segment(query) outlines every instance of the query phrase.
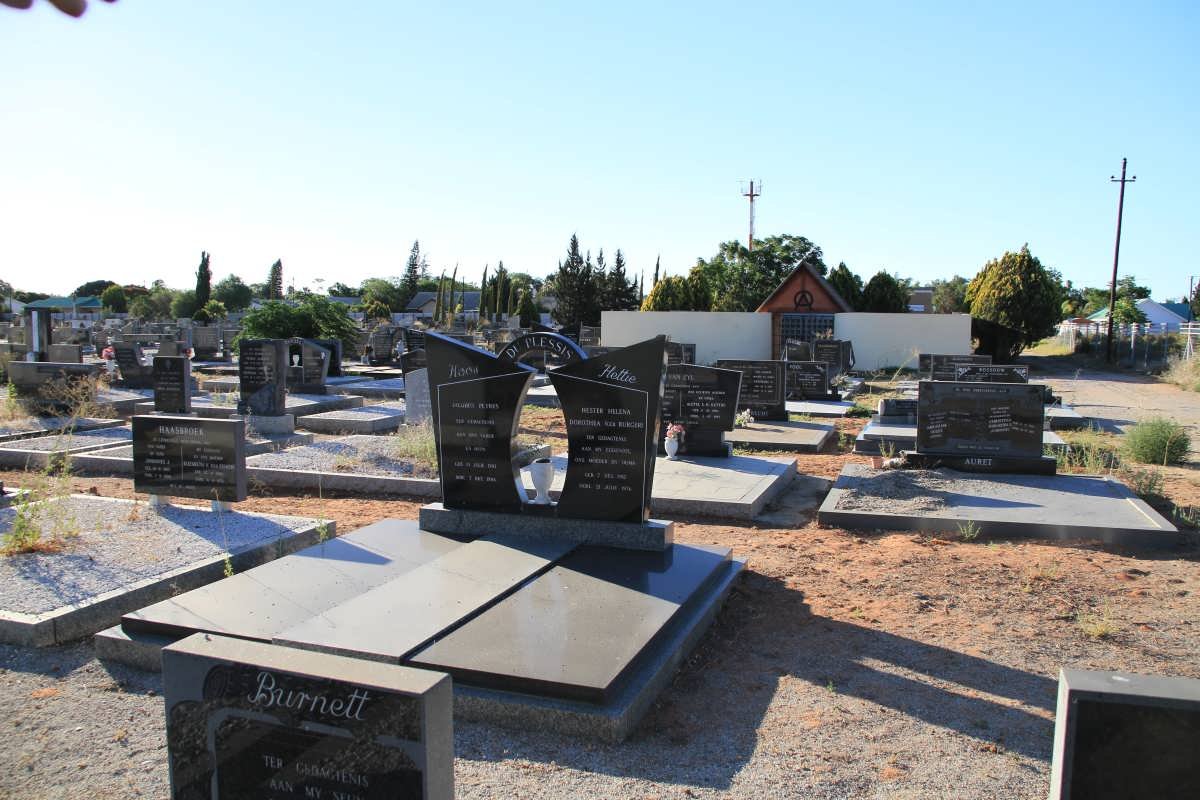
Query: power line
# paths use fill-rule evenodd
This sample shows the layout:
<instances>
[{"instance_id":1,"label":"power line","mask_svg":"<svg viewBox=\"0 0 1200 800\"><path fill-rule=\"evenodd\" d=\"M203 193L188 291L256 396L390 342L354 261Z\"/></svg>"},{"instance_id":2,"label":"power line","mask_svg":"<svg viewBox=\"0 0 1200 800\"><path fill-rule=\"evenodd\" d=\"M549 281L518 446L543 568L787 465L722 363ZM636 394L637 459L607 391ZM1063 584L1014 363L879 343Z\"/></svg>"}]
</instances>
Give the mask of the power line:
<instances>
[{"instance_id":1,"label":"power line","mask_svg":"<svg viewBox=\"0 0 1200 800\"><path fill-rule=\"evenodd\" d=\"M762 184L761 180L758 181L757 192L754 180L749 180L749 190L742 190L742 196L749 198L749 227L748 250L753 251L754 233L754 202L756 197L761 196L762 192Z\"/></svg>"}]
</instances>

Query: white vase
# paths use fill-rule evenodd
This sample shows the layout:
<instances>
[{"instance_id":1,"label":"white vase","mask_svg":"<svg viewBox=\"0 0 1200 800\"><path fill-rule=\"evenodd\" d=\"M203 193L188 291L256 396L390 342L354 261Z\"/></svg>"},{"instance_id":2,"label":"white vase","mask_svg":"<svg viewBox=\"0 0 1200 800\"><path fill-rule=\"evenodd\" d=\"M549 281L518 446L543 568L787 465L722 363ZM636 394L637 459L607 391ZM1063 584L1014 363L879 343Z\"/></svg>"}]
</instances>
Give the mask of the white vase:
<instances>
[{"instance_id":1,"label":"white vase","mask_svg":"<svg viewBox=\"0 0 1200 800\"><path fill-rule=\"evenodd\" d=\"M676 460L676 455L679 448L679 442L677 438L667 438L665 441L665 451L669 460Z\"/></svg>"},{"instance_id":2,"label":"white vase","mask_svg":"<svg viewBox=\"0 0 1200 800\"><path fill-rule=\"evenodd\" d=\"M548 492L553 482L555 471L553 463L547 458L542 458L534 461L530 466L530 472L536 493L535 498L529 502L539 505L548 505L552 502Z\"/></svg>"}]
</instances>

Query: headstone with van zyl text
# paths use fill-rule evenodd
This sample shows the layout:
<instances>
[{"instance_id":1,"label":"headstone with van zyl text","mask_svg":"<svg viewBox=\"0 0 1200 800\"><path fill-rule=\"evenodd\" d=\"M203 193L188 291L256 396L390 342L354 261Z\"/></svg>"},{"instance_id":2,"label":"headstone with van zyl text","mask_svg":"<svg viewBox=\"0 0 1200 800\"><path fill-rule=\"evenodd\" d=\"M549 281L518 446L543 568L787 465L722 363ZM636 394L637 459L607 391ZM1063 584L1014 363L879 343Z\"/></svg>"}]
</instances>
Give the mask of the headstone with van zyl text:
<instances>
[{"instance_id":1,"label":"headstone with van zyl text","mask_svg":"<svg viewBox=\"0 0 1200 800\"><path fill-rule=\"evenodd\" d=\"M394 800L401 798L452 800L454 755L451 678L444 673L209 634L197 633L162 649L162 658L171 800L228 800L262 798L277 800Z\"/></svg>"},{"instance_id":2,"label":"headstone with van zyl text","mask_svg":"<svg viewBox=\"0 0 1200 800\"><path fill-rule=\"evenodd\" d=\"M717 360L716 367L724 369L735 369L742 372L742 378L738 405L738 409L749 409L755 420L787 420L786 399L786 377L784 361L729 359Z\"/></svg>"},{"instance_id":3,"label":"headstone with van zyl text","mask_svg":"<svg viewBox=\"0 0 1200 800\"><path fill-rule=\"evenodd\" d=\"M154 402L154 410L161 413L176 414L188 414L191 410L191 389L190 360L181 356L155 356L152 362Z\"/></svg>"},{"instance_id":4,"label":"headstone with van zyl text","mask_svg":"<svg viewBox=\"0 0 1200 800\"><path fill-rule=\"evenodd\" d=\"M140 493L195 498L226 502L237 502L247 499L247 478L245 460L245 422L243 418L215 419L176 415L136 415L132 420L134 475L134 491Z\"/></svg>"},{"instance_id":5,"label":"headstone with van zyl text","mask_svg":"<svg viewBox=\"0 0 1200 800\"><path fill-rule=\"evenodd\" d=\"M955 381L964 381L1012 383L1029 383L1029 367L1022 365L959 364L955 364Z\"/></svg>"},{"instance_id":6,"label":"headstone with van zyl text","mask_svg":"<svg viewBox=\"0 0 1200 800\"><path fill-rule=\"evenodd\" d=\"M1056 463L1054 458L1043 455L1044 409L1041 386L1022 384L921 381L919 385L916 452L904 454L916 466L940 465L969 471L1054 474Z\"/></svg>"},{"instance_id":7,"label":"headstone with van zyl text","mask_svg":"<svg viewBox=\"0 0 1200 800\"><path fill-rule=\"evenodd\" d=\"M740 371L705 367L692 364L680 364L667 366L662 405L662 421L664 429L671 424L681 424L686 431L680 445L680 452L690 455L730 456L730 448L724 439L725 432L733 428L736 415L742 375Z\"/></svg>"},{"instance_id":8,"label":"headstone with van zyl text","mask_svg":"<svg viewBox=\"0 0 1200 800\"><path fill-rule=\"evenodd\" d=\"M286 411L286 384L288 345L287 340L265 339L242 339L239 348L239 377L240 399L238 407L240 413L262 416L282 416Z\"/></svg>"}]
</instances>

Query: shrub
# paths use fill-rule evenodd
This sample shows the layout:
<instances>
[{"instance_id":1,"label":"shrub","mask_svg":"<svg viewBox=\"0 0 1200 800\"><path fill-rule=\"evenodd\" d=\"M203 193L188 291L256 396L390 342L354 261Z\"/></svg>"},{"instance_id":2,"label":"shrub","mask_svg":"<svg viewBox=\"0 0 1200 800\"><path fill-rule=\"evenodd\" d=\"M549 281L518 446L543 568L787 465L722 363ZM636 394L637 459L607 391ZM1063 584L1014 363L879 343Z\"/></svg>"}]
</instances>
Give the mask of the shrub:
<instances>
[{"instance_id":1,"label":"shrub","mask_svg":"<svg viewBox=\"0 0 1200 800\"><path fill-rule=\"evenodd\" d=\"M1190 440L1186 429L1180 424L1168 419L1159 417L1137 423L1126 433L1124 451L1130 459L1141 463L1166 465L1183 463L1187 458L1190 447Z\"/></svg>"},{"instance_id":2,"label":"shrub","mask_svg":"<svg viewBox=\"0 0 1200 800\"><path fill-rule=\"evenodd\" d=\"M1187 390L1200 392L1200 357L1194 357L1190 359L1175 357L1170 360L1167 371L1164 376L1167 381Z\"/></svg>"}]
</instances>

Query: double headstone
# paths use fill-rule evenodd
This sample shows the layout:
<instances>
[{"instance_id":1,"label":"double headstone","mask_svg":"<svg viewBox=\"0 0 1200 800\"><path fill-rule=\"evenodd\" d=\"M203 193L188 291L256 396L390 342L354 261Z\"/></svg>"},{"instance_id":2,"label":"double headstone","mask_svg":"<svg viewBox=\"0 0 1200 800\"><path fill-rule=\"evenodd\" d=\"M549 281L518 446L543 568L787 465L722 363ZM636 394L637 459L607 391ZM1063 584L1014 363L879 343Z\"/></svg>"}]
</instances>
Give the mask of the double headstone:
<instances>
[{"instance_id":1,"label":"double headstone","mask_svg":"<svg viewBox=\"0 0 1200 800\"><path fill-rule=\"evenodd\" d=\"M326 350L329 354L327 361L327 377L342 377L343 345L341 339L331 338L314 338L309 341Z\"/></svg>"},{"instance_id":2,"label":"double headstone","mask_svg":"<svg viewBox=\"0 0 1200 800\"><path fill-rule=\"evenodd\" d=\"M1043 455L1044 410L1041 386L1024 384L980 383L921 381L919 385L916 452L904 454L913 466L939 465L967 471L1005 473L1055 474L1056 459Z\"/></svg>"},{"instance_id":3,"label":"double headstone","mask_svg":"<svg viewBox=\"0 0 1200 800\"><path fill-rule=\"evenodd\" d=\"M668 341L666 346L667 360L668 366L679 364L691 364L695 363L696 357L696 347L694 343L684 343Z\"/></svg>"},{"instance_id":4,"label":"double headstone","mask_svg":"<svg viewBox=\"0 0 1200 800\"><path fill-rule=\"evenodd\" d=\"M730 446L725 442L724 433L732 429L737 411L742 374L739 370L720 369L688 364L667 366L662 405L662 422L664 429L670 424L681 424L686 431L680 445L680 452L685 454L726 457L730 455Z\"/></svg>"},{"instance_id":5,"label":"double headstone","mask_svg":"<svg viewBox=\"0 0 1200 800\"><path fill-rule=\"evenodd\" d=\"M145 389L152 388L153 380L151 369L145 364L141 346L135 342L118 342L113 345L115 357L122 381L127 388Z\"/></svg>"},{"instance_id":6,"label":"double headstone","mask_svg":"<svg viewBox=\"0 0 1200 800\"><path fill-rule=\"evenodd\" d=\"M452 800L454 757L451 678L442 673L207 634L198 633L162 649L171 800L242 798L350 799L393 798Z\"/></svg>"},{"instance_id":7,"label":"double headstone","mask_svg":"<svg viewBox=\"0 0 1200 800\"><path fill-rule=\"evenodd\" d=\"M992 355L987 355L923 354L918 356L918 368L921 378L944 381L956 381L956 366L961 365L984 365L992 363Z\"/></svg>"},{"instance_id":8,"label":"double headstone","mask_svg":"<svg viewBox=\"0 0 1200 800\"><path fill-rule=\"evenodd\" d=\"M238 409L240 413L258 416L280 416L286 413L286 384L288 345L287 340L265 339L242 339L240 343L239 362L239 378L240 398Z\"/></svg>"},{"instance_id":9,"label":"double headstone","mask_svg":"<svg viewBox=\"0 0 1200 800\"><path fill-rule=\"evenodd\" d=\"M211 360L217 358L221 350L221 329L217 326L196 326L191 329L192 345L197 360Z\"/></svg>"},{"instance_id":10,"label":"double headstone","mask_svg":"<svg viewBox=\"0 0 1200 800\"><path fill-rule=\"evenodd\" d=\"M310 339L297 338L289 341L289 355L291 362L288 368L287 388L294 392L308 394L324 394L326 390L326 382L331 359L331 352Z\"/></svg>"},{"instance_id":11,"label":"double headstone","mask_svg":"<svg viewBox=\"0 0 1200 800\"><path fill-rule=\"evenodd\" d=\"M217 502L238 502L247 497L247 479L245 461L245 420L239 417L216 419L177 415L138 415L133 417L134 492L205 499Z\"/></svg>"},{"instance_id":12,"label":"double headstone","mask_svg":"<svg viewBox=\"0 0 1200 800\"><path fill-rule=\"evenodd\" d=\"M821 361L790 361L785 362L787 394L787 399L797 399L823 401L839 401L842 395L831 386L831 369L828 363Z\"/></svg>"},{"instance_id":13,"label":"double headstone","mask_svg":"<svg viewBox=\"0 0 1200 800\"><path fill-rule=\"evenodd\" d=\"M742 377L738 405L738 409L748 409L755 420L787 420L786 397L786 361L721 359L717 361L716 367L741 371Z\"/></svg>"},{"instance_id":14,"label":"double headstone","mask_svg":"<svg viewBox=\"0 0 1200 800\"><path fill-rule=\"evenodd\" d=\"M191 385L190 362L188 358L180 356L157 356L153 358L152 373L154 396L154 408L156 412L170 414L187 414L191 412Z\"/></svg>"},{"instance_id":15,"label":"double headstone","mask_svg":"<svg viewBox=\"0 0 1200 800\"><path fill-rule=\"evenodd\" d=\"M980 382L1018 383L1029 383L1029 367L1022 365L961 364L954 364L955 381Z\"/></svg>"}]
</instances>

